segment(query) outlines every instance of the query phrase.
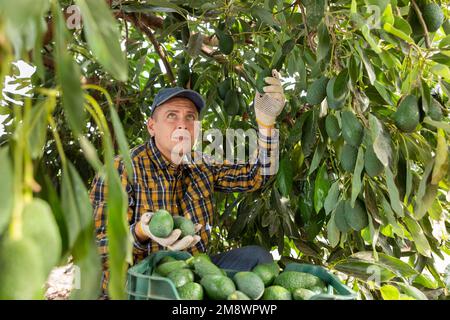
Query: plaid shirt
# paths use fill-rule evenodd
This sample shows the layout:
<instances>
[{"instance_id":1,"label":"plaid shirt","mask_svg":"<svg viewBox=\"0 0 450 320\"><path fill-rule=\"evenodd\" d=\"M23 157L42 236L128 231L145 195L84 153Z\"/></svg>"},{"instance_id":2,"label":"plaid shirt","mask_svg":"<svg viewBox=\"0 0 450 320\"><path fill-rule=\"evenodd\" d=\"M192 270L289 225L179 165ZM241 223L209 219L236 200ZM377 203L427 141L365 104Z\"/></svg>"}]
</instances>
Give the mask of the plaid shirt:
<instances>
[{"instance_id":1,"label":"plaid shirt","mask_svg":"<svg viewBox=\"0 0 450 320\"><path fill-rule=\"evenodd\" d=\"M195 223L199 223L204 226L199 233L201 241L187 251L192 254L206 251L213 221L213 191L226 192L247 192L257 190L269 179L270 175L259 170L273 170L273 163L271 151L276 139L264 136L260 132L258 142L259 156L253 164L214 164L210 157L200 154L203 161L199 164L193 161L175 166L162 155L156 146L153 137L146 143L138 146L131 150L131 156L133 171L133 180L129 182L123 163L118 156L115 160L115 165L120 175L122 184L128 195L128 209L127 216L130 227L130 231L134 238L133 253L133 263L143 260L149 253L164 249L159 244L151 240L143 243L138 240L135 233L135 225L144 213L165 209L173 214L190 218ZM107 186L103 178L98 175L93 179L90 199L93 206L97 243L102 260L103 267L102 280L102 288L104 295L107 291L107 285L109 277L106 228L107 216L106 204L107 194Z\"/></svg>"}]
</instances>

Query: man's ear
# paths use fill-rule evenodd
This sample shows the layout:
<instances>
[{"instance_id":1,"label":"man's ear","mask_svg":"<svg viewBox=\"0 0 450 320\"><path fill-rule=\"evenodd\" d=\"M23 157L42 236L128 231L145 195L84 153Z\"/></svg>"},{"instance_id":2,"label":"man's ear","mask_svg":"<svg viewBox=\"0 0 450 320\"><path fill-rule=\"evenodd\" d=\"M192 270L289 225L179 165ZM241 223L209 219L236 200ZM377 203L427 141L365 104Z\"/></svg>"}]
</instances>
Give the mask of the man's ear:
<instances>
[{"instance_id":1,"label":"man's ear","mask_svg":"<svg viewBox=\"0 0 450 320\"><path fill-rule=\"evenodd\" d=\"M155 132L154 127L155 121L153 117L149 117L147 121L147 129L151 137L153 137Z\"/></svg>"}]
</instances>

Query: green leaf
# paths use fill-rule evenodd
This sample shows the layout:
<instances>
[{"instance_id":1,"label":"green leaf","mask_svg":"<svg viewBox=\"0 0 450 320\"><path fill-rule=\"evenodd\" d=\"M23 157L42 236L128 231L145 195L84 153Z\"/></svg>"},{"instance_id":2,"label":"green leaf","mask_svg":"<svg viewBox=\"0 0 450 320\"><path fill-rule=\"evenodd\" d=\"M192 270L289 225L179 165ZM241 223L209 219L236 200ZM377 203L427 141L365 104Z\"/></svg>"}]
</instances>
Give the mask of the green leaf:
<instances>
[{"instance_id":1,"label":"green leaf","mask_svg":"<svg viewBox=\"0 0 450 320\"><path fill-rule=\"evenodd\" d=\"M369 251L362 251L351 255L351 259L357 259L365 261L372 263L378 264L386 268L395 273L398 277L408 278L412 276L418 275L418 272L411 266L407 263L399 259L383 253L377 253L377 257L375 257L373 252Z\"/></svg>"},{"instance_id":2,"label":"green leaf","mask_svg":"<svg viewBox=\"0 0 450 320\"><path fill-rule=\"evenodd\" d=\"M97 151L91 142L84 136L80 136L80 146L86 159L91 165L95 170L97 172L99 172L102 168L102 164L98 156Z\"/></svg>"},{"instance_id":3,"label":"green leaf","mask_svg":"<svg viewBox=\"0 0 450 320\"><path fill-rule=\"evenodd\" d=\"M310 175L316 170L319 165L324 153L326 149L326 143L319 143L319 144L316 149L310 166L308 175Z\"/></svg>"},{"instance_id":4,"label":"green leaf","mask_svg":"<svg viewBox=\"0 0 450 320\"><path fill-rule=\"evenodd\" d=\"M381 122L373 115L369 113L369 122L374 151L377 157L384 166L387 167L392 157L391 144L390 142L391 140L388 134L384 129Z\"/></svg>"},{"instance_id":5,"label":"green leaf","mask_svg":"<svg viewBox=\"0 0 450 320\"><path fill-rule=\"evenodd\" d=\"M389 166L385 167L385 171L387 187L390 199L391 206L394 211L397 215L399 217L403 217L404 215L403 210L402 203L400 200L399 192L394 180L394 177L391 171Z\"/></svg>"},{"instance_id":6,"label":"green leaf","mask_svg":"<svg viewBox=\"0 0 450 320\"><path fill-rule=\"evenodd\" d=\"M406 283L402 283L398 282L395 284L405 293L409 296L415 299L420 300L428 300L427 296L421 291L415 287L410 285Z\"/></svg>"},{"instance_id":7,"label":"green leaf","mask_svg":"<svg viewBox=\"0 0 450 320\"><path fill-rule=\"evenodd\" d=\"M362 261L349 259L345 259L340 261L333 266L336 270L365 281L371 280L375 282L383 282L388 281L395 277L395 274L388 269L380 265Z\"/></svg>"},{"instance_id":8,"label":"green leaf","mask_svg":"<svg viewBox=\"0 0 450 320\"><path fill-rule=\"evenodd\" d=\"M271 12L264 8L255 6L256 7L251 8L251 13L254 17L255 16L261 20L261 21L270 26L274 26L277 25L276 21L274 20Z\"/></svg>"},{"instance_id":9,"label":"green leaf","mask_svg":"<svg viewBox=\"0 0 450 320\"><path fill-rule=\"evenodd\" d=\"M88 228L80 235L79 240L75 245L72 253L74 264L78 267L76 275L75 281L77 286L73 288L69 299L78 300L93 300L98 299L100 293L101 273L102 269L100 257L98 254L98 249L95 242L93 225Z\"/></svg>"},{"instance_id":10,"label":"green leaf","mask_svg":"<svg viewBox=\"0 0 450 320\"><path fill-rule=\"evenodd\" d=\"M392 9L392 5L389 3L386 7L381 18L382 19L382 23L389 23L393 24L395 21L395 20Z\"/></svg>"},{"instance_id":11,"label":"green leaf","mask_svg":"<svg viewBox=\"0 0 450 320\"><path fill-rule=\"evenodd\" d=\"M430 59L438 63L443 65L450 66L450 57L448 54L438 53L430 57Z\"/></svg>"},{"instance_id":12,"label":"green leaf","mask_svg":"<svg viewBox=\"0 0 450 320\"><path fill-rule=\"evenodd\" d=\"M64 223L66 227L67 237L67 245L69 250L71 250L81 230L77 200L76 199L70 170L67 166L63 168L62 173L61 198L61 207L63 215Z\"/></svg>"},{"instance_id":13,"label":"green leaf","mask_svg":"<svg viewBox=\"0 0 450 320\"><path fill-rule=\"evenodd\" d=\"M122 51L119 40L120 36L117 20L113 17L110 9L104 1L75 0L76 4L79 6L83 19L83 25L88 44L94 55L102 66L115 78L120 81L126 81L128 77L128 69L126 56Z\"/></svg>"},{"instance_id":14,"label":"green leaf","mask_svg":"<svg viewBox=\"0 0 450 320\"><path fill-rule=\"evenodd\" d=\"M416 202L419 207L419 204L425 196L427 190L428 182L427 182L430 175L433 167L434 161L430 161L426 166L423 172L422 177L417 190L416 197ZM414 217L416 220L420 220L423 216L424 212L420 212L416 209L414 212ZM422 216L417 215L420 213Z\"/></svg>"},{"instance_id":15,"label":"green leaf","mask_svg":"<svg viewBox=\"0 0 450 320\"><path fill-rule=\"evenodd\" d=\"M317 109L315 109L305 113L305 117L306 117L304 125L302 128L302 148L304 156L307 157L311 154L314 145L316 141L316 136L317 124L318 114Z\"/></svg>"},{"instance_id":16,"label":"green leaf","mask_svg":"<svg viewBox=\"0 0 450 320\"><path fill-rule=\"evenodd\" d=\"M203 45L203 36L201 33L197 33L193 35L189 38L187 52L190 56L194 58L198 56L200 54L202 45Z\"/></svg>"},{"instance_id":17,"label":"green leaf","mask_svg":"<svg viewBox=\"0 0 450 320\"><path fill-rule=\"evenodd\" d=\"M383 25L383 29L387 32L405 41L410 44L413 44L414 42L409 36L402 31L396 28L391 24L390 23L386 23Z\"/></svg>"},{"instance_id":18,"label":"green leaf","mask_svg":"<svg viewBox=\"0 0 450 320\"><path fill-rule=\"evenodd\" d=\"M324 13L326 8L326 4L325 0L305 0L301 2L305 6L307 19L307 24L309 28L313 28L314 29L318 26L324 15Z\"/></svg>"},{"instance_id":19,"label":"green leaf","mask_svg":"<svg viewBox=\"0 0 450 320\"><path fill-rule=\"evenodd\" d=\"M416 278L415 276L413 283L416 284L417 284L429 289L436 289L439 287L438 283L426 275L424 274L419 274Z\"/></svg>"},{"instance_id":20,"label":"green leaf","mask_svg":"<svg viewBox=\"0 0 450 320\"><path fill-rule=\"evenodd\" d=\"M418 223L418 222L408 216L405 216L404 219L406 226L412 237L417 250L421 254L426 257L431 257L431 249L427 239L426 238L424 234L422 229Z\"/></svg>"},{"instance_id":21,"label":"green leaf","mask_svg":"<svg viewBox=\"0 0 450 320\"><path fill-rule=\"evenodd\" d=\"M394 105L394 103L387 89L386 90L386 85L382 84L377 79L374 83L374 86L382 98L386 101L387 105Z\"/></svg>"},{"instance_id":22,"label":"green leaf","mask_svg":"<svg viewBox=\"0 0 450 320\"><path fill-rule=\"evenodd\" d=\"M110 107L111 118L115 134L119 147L120 154L125 166L126 171L130 181L133 179L133 172L132 162L129 149L128 143L120 120L116 110L112 105Z\"/></svg>"},{"instance_id":23,"label":"green leaf","mask_svg":"<svg viewBox=\"0 0 450 320\"><path fill-rule=\"evenodd\" d=\"M352 179L351 203L351 205L353 208L356 200L361 190L362 185L361 176L364 166L364 152L362 148L362 146L360 146L358 152L356 163Z\"/></svg>"},{"instance_id":24,"label":"green leaf","mask_svg":"<svg viewBox=\"0 0 450 320\"><path fill-rule=\"evenodd\" d=\"M414 216L413 214L414 219L419 220L426 214L433 204L433 203L436 198L438 187L439 186L431 184L427 186L425 193L421 199L416 202L416 206L414 212Z\"/></svg>"},{"instance_id":25,"label":"green leaf","mask_svg":"<svg viewBox=\"0 0 450 320\"><path fill-rule=\"evenodd\" d=\"M324 208L327 215L336 208L338 202L339 194L339 180L336 180L331 186L326 198L325 199L324 204Z\"/></svg>"},{"instance_id":26,"label":"green leaf","mask_svg":"<svg viewBox=\"0 0 450 320\"><path fill-rule=\"evenodd\" d=\"M330 38L326 24L323 22L319 24L318 31L318 45L316 53L317 61L319 61L325 58L330 50Z\"/></svg>"},{"instance_id":27,"label":"green leaf","mask_svg":"<svg viewBox=\"0 0 450 320\"><path fill-rule=\"evenodd\" d=\"M442 121L437 121L433 120L428 116L426 116L423 121L423 122L431 125L437 128L443 129L447 134L450 134L450 124Z\"/></svg>"},{"instance_id":28,"label":"green leaf","mask_svg":"<svg viewBox=\"0 0 450 320\"><path fill-rule=\"evenodd\" d=\"M332 248L336 247L339 244L340 234L339 230L336 225L334 217L335 213L334 212L332 213L327 225L327 238Z\"/></svg>"},{"instance_id":29,"label":"green leaf","mask_svg":"<svg viewBox=\"0 0 450 320\"><path fill-rule=\"evenodd\" d=\"M450 47L450 35L447 35L446 37L441 40L439 44L439 48L442 49L448 46Z\"/></svg>"},{"instance_id":30,"label":"green leaf","mask_svg":"<svg viewBox=\"0 0 450 320\"><path fill-rule=\"evenodd\" d=\"M443 78L447 80L448 81L450 81L450 69L448 66L441 64L435 64L432 68L431 66L430 72L434 73L435 75ZM450 58L449 59L450 61Z\"/></svg>"},{"instance_id":31,"label":"green leaf","mask_svg":"<svg viewBox=\"0 0 450 320\"><path fill-rule=\"evenodd\" d=\"M343 99L347 94L349 90L348 87L349 78L348 71L347 69L343 69L336 78L335 83L334 81L333 92L334 98L338 100Z\"/></svg>"},{"instance_id":32,"label":"green leaf","mask_svg":"<svg viewBox=\"0 0 450 320\"><path fill-rule=\"evenodd\" d=\"M319 212L323 207L326 197L330 188L330 183L327 170L327 165L325 161L320 168L318 172L315 180L314 195L314 206L316 213L320 213Z\"/></svg>"},{"instance_id":33,"label":"green leaf","mask_svg":"<svg viewBox=\"0 0 450 320\"><path fill-rule=\"evenodd\" d=\"M396 217L395 219L394 213L390 205L387 201L383 195L381 198L381 203L383 208L384 214L385 214L388 221L388 223L396 234L403 238L404 236L404 232L403 230L398 223Z\"/></svg>"},{"instance_id":34,"label":"green leaf","mask_svg":"<svg viewBox=\"0 0 450 320\"><path fill-rule=\"evenodd\" d=\"M13 205L13 196L14 192L13 183L14 180L12 164L9 155L9 149L3 146L0 150L0 175L1 179L0 188L0 237L6 229L9 223L11 217Z\"/></svg>"},{"instance_id":35,"label":"green leaf","mask_svg":"<svg viewBox=\"0 0 450 320\"><path fill-rule=\"evenodd\" d=\"M83 92L80 83L80 70L67 50L68 40L68 35L64 20L62 16L60 8L57 2L53 2L53 15L55 19L55 50L56 72L56 77L61 87L62 93L62 104L68 121L71 128L76 136L82 132L85 121L84 103Z\"/></svg>"},{"instance_id":36,"label":"green leaf","mask_svg":"<svg viewBox=\"0 0 450 320\"><path fill-rule=\"evenodd\" d=\"M365 68L369 78L370 84L372 84L373 85L376 79L376 77L374 69L370 61L367 56L363 51L358 44L356 44L356 48L363 62L363 64Z\"/></svg>"},{"instance_id":37,"label":"green leaf","mask_svg":"<svg viewBox=\"0 0 450 320\"><path fill-rule=\"evenodd\" d=\"M108 211L107 218L107 232L109 259L110 277L108 290L109 296L113 299L125 299L125 283L126 279L127 265L132 263L131 251L132 245L132 238L130 234L127 216L127 196L124 190L117 170L114 165L114 158L112 148L109 141L106 150L106 157L107 183L108 187L107 202Z\"/></svg>"},{"instance_id":38,"label":"green leaf","mask_svg":"<svg viewBox=\"0 0 450 320\"><path fill-rule=\"evenodd\" d=\"M369 26L368 28L367 24L362 26L361 31L364 37L369 44L372 49L375 53L380 54L382 51L379 46L370 33Z\"/></svg>"},{"instance_id":39,"label":"green leaf","mask_svg":"<svg viewBox=\"0 0 450 320\"><path fill-rule=\"evenodd\" d=\"M422 97L422 107L425 113L427 114L432 103L430 89L428 85L425 80L422 79L420 88Z\"/></svg>"},{"instance_id":40,"label":"green leaf","mask_svg":"<svg viewBox=\"0 0 450 320\"><path fill-rule=\"evenodd\" d=\"M394 27L399 30L406 34L406 35L410 36L412 32L411 26L410 25L406 20L399 16L395 16Z\"/></svg>"},{"instance_id":41,"label":"green leaf","mask_svg":"<svg viewBox=\"0 0 450 320\"><path fill-rule=\"evenodd\" d=\"M437 185L444 177L448 172L448 143L447 143L444 131L441 129L437 129L437 143L435 161L432 174L431 183Z\"/></svg>"},{"instance_id":42,"label":"green leaf","mask_svg":"<svg viewBox=\"0 0 450 320\"><path fill-rule=\"evenodd\" d=\"M49 101L52 99L48 99L34 106L31 111L29 120L30 124L29 130L33 134L29 134L28 137L29 144L31 157L34 159L41 157L44 150L45 144L47 140L47 119L48 111L54 108L47 108L47 105L52 102Z\"/></svg>"},{"instance_id":43,"label":"green leaf","mask_svg":"<svg viewBox=\"0 0 450 320\"><path fill-rule=\"evenodd\" d=\"M289 196L292 189L293 183L293 178L294 174L291 162L289 158L285 156L280 162L279 169L277 175L277 184L279 188L282 195L286 197L288 197Z\"/></svg>"},{"instance_id":44,"label":"green leaf","mask_svg":"<svg viewBox=\"0 0 450 320\"><path fill-rule=\"evenodd\" d=\"M385 285L380 288L380 290L381 294L384 300L399 300L400 298L400 293L397 288L392 285Z\"/></svg>"},{"instance_id":45,"label":"green leaf","mask_svg":"<svg viewBox=\"0 0 450 320\"><path fill-rule=\"evenodd\" d=\"M50 0L22 0L18 1L0 1L0 12L2 15L2 24L5 28L1 30L6 34L14 48L16 58L18 59L22 58L24 53L29 51L37 46L41 46L40 39L42 39L42 35L46 30L46 25L44 19L44 15L47 11L50 4Z\"/></svg>"}]
</instances>

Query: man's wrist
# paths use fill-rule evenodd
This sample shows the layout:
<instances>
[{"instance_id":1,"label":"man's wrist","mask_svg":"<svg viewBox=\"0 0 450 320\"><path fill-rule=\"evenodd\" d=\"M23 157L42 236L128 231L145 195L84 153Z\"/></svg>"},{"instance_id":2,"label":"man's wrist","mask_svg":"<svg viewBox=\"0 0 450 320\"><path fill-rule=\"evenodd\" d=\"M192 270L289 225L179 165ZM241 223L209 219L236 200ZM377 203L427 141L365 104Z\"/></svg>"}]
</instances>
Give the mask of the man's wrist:
<instances>
[{"instance_id":1,"label":"man's wrist","mask_svg":"<svg viewBox=\"0 0 450 320\"><path fill-rule=\"evenodd\" d=\"M146 234L142 228L142 224L140 220L135 226L135 233L137 240L143 243L144 243L149 240L149 238L147 234Z\"/></svg>"}]
</instances>

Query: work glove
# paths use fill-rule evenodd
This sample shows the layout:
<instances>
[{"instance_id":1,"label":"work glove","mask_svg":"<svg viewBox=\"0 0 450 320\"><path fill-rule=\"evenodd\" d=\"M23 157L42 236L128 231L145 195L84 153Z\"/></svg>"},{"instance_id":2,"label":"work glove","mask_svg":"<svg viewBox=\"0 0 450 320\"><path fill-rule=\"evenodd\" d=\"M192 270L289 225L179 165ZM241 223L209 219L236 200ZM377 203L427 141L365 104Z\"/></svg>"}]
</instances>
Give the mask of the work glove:
<instances>
[{"instance_id":1,"label":"work glove","mask_svg":"<svg viewBox=\"0 0 450 320\"><path fill-rule=\"evenodd\" d=\"M174 229L168 237L164 238L158 237L152 234L149 228L149 224L151 219L154 214L153 212L145 212L141 217L140 221L137 223L136 228L139 228L139 233L144 235L148 238L156 242L169 250L174 251L181 251L196 245L202 238L198 235L193 235L195 236L188 235L179 240L178 239L181 234L181 229ZM197 223L194 227L195 233L199 232L203 226Z\"/></svg>"},{"instance_id":2,"label":"work glove","mask_svg":"<svg viewBox=\"0 0 450 320\"><path fill-rule=\"evenodd\" d=\"M277 70L273 69L272 72L272 77L266 77L265 82L269 85L263 87L264 93L257 92L255 96L254 106L255 110L256 119L257 123L264 127L272 127L276 121L276 117L281 113L285 105L286 101L282 85L281 86L280 75Z\"/></svg>"}]
</instances>

